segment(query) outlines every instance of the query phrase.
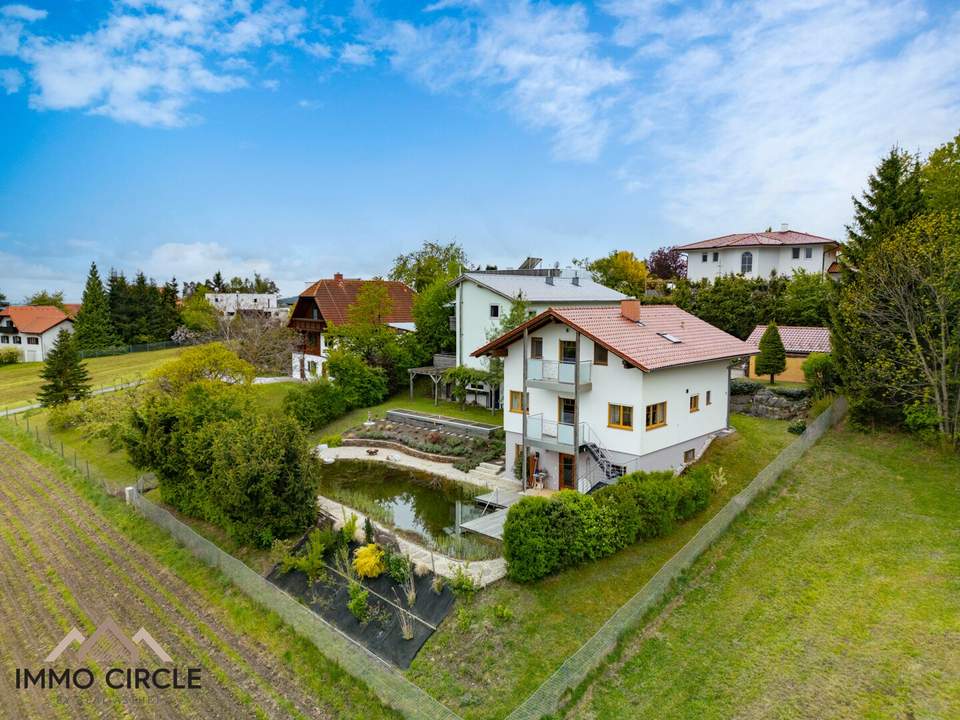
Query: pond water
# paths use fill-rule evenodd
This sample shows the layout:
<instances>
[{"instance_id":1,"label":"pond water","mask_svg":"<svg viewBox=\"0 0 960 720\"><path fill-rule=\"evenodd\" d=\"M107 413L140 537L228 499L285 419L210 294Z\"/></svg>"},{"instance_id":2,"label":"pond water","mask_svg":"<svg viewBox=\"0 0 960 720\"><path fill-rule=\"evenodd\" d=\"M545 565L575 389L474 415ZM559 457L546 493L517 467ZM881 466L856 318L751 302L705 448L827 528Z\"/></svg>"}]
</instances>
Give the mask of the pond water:
<instances>
[{"instance_id":1,"label":"pond water","mask_svg":"<svg viewBox=\"0 0 960 720\"><path fill-rule=\"evenodd\" d=\"M386 463L351 460L339 460L321 466L320 494L357 510L384 524L392 526L403 535L446 554L467 559L486 559L500 556L502 552L498 541L464 532L458 539L455 531L457 520L462 523L480 516L481 512L473 501L474 496L485 492L482 488L469 486L424 472L394 466Z\"/></svg>"}]
</instances>

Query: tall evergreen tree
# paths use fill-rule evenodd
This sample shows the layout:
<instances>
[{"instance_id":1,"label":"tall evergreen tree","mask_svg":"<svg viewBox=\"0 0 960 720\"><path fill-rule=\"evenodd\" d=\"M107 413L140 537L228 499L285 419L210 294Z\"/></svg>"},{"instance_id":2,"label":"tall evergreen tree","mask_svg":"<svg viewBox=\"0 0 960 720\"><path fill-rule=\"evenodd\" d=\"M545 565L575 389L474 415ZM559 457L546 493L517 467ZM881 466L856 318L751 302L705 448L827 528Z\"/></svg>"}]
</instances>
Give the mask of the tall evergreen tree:
<instances>
[{"instance_id":1,"label":"tall evergreen tree","mask_svg":"<svg viewBox=\"0 0 960 720\"><path fill-rule=\"evenodd\" d=\"M129 344L134 343L134 307L130 285L122 272L111 270L108 286L108 291L112 323L116 331L124 343Z\"/></svg>"},{"instance_id":2,"label":"tall evergreen tree","mask_svg":"<svg viewBox=\"0 0 960 720\"><path fill-rule=\"evenodd\" d=\"M847 274L861 264L867 256L881 241L921 212L924 206L919 158L895 146L879 165L875 173L870 176L862 200L854 198L854 224L847 226L848 240L841 254L841 262Z\"/></svg>"},{"instance_id":3,"label":"tall evergreen tree","mask_svg":"<svg viewBox=\"0 0 960 720\"><path fill-rule=\"evenodd\" d=\"M112 323L109 298L102 282L95 261L91 265L82 299L82 304L75 320L75 340L78 348L82 350L90 350L115 346L120 342Z\"/></svg>"},{"instance_id":4,"label":"tall evergreen tree","mask_svg":"<svg viewBox=\"0 0 960 720\"><path fill-rule=\"evenodd\" d=\"M160 291L161 295L159 313L159 336L158 341L165 341L170 339L180 324L180 313L178 305L178 283L174 277L170 282L164 284Z\"/></svg>"},{"instance_id":5,"label":"tall evergreen tree","mask_svg":"<svg viewBox=\"0 0 960 720\"><path fill-rule=\"evenodd\" d=\"M64 329L59 334L54 346L48 354L40 376L46 381L41 387L38 398L44 407L62 404L72 400L81 399L88 396L90 391L89 375L82 361L72 333Z\"/></svg>"},{"instance_id":6,"label":"tall evergreen tree","mask_svg":"<svg viewBox=\"0 0 960 720\"><path fill-rule=\"evenodd\" d=\"M755 361L755 370L758 375L770 375L770 384L773 384L775 375L783 372L786 368L786 352L776 324L771 322L760 339L759 346L760 352Z\"/></svg>"}]
</instances>

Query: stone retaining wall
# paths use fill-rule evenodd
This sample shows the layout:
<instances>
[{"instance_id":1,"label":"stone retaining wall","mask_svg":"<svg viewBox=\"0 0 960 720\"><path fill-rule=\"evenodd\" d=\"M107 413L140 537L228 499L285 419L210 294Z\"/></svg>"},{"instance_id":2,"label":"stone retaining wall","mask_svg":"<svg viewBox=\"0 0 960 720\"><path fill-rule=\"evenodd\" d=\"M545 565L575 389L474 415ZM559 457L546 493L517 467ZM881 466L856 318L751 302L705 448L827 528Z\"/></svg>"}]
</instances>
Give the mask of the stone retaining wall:
<instances>
[{"instance_id":1,"label":"stone retaining wall","mask_svg":"<svg viewBox=\"0 0 960 720\"><path fill-rule=\"evenodd\" d=\"M795 400L778 394L766 388L763 388L752 394L730 395L730 411L769 419L789 420L804 417L810 408L810 398L804 398Z\"/></svg>"}]
</instances>

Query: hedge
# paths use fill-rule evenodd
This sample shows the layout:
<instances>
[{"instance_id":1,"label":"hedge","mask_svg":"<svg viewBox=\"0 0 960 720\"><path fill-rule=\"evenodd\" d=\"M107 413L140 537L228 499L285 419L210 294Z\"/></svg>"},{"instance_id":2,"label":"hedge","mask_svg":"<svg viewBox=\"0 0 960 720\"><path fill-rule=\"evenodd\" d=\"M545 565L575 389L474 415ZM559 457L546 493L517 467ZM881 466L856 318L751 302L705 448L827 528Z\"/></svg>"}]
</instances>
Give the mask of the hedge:
<instances>
[{"instance_id":1,"label":"hedge","mask_svg":"<svg viewBox=\"0 0 960 720\"><path fill-rule=\"evenodd\" d=\"M564 490L548 498L536 496L523 498L509 509L503 532L503 543L509 578L519 582L529 582L566 568L608 556L638 540L662 536L673 530L676 524L704 510L709 503L713 488L709 470L700 466L676 478L671 471L632 473L588 496L572 490Z\"/></svg>"}]
</instances>

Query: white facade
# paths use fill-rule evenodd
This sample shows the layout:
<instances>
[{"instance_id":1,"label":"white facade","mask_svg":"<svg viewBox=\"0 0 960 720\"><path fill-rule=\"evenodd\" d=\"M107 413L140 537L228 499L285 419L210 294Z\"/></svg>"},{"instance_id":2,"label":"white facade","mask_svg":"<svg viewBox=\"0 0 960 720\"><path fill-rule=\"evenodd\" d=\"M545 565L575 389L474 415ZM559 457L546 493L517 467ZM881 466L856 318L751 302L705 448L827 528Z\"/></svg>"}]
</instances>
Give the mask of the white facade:
<instances>
[{"instance_id":1,"label":"white facade","mask_svg":"<svg viewBox=\"0 0 960 720\"><path fill-rule=\"evenodd\" d=\"M0 350L15 349L19 350L21 354L21 362L41 362L45 360L49 352L53 347L60 332L63 328L73 333L73 321L65 320L42 333L5 333L0 330ZM0 323L3 327L14 327L11 318L1 318Z\"/></svg>"},{"instance_id":2,"label":"white facade","mask_svg":"<svg viewBox=\"0 0 960 720\"><path fill-rule=\"evenodd\" d=\"M822 244L715 248L698 250L688 250L687 276L689 280L713 279L727 274L742 275L751 278L768 278L774 270L780 276L791 276L800 269L810 273L826 273L827 269L836 258L836 247L832 244Z\"/></svg>"},{"instance_id":3,"label":"white facade","mask_svg":"<svg viewBox=\"0 0 960 720\"><path fill-rule=\"evenodd\" d=\"M455 300L456 348L457 365L487 370L489 359L473 357L471 353L484 345L496 335L502 318L510 313L516 293L505 293L497 292L473 280L468 274L458 283ZM528 303L528 315L533 316L551 307L602 305L616 304L626 296L585 279L581 280L582 284L575 286L569 276L554 278L554 285L548 285L544 276L494 276L490 279L504 285L514 283ZM533 294L538 290L542 291L542 295Z\"/></svg>"},{"instance_id":4,"label":"white facade","mask_svg":"<svg viewBox=\"0 0 960 720\"><path fill-rule=\"evenodd\" d=\"M320 354L296 352L292 353L292 370L291 377L299 379L315 379L326 376L325 364L327 357L327 352L328 348L325 338L325 334L320 334ZM304 371L301 375L301 366L303 366Z\"/></svg>"},{"instance_id":5,"label":"white facade","mask_svg":"<svg viewBox=\"0 0 960 720\"><path fill-rule=\"evenodd\" d=\"M240 312L261 312L271 317L283 319L287 317L290 308L280 306L280 295L276 293L212 293L208 292L205 297L222 315L232 316Z\"/></svg>"},{"instance_id":6,"label":"white facade","mask_svg":"<svg viewBox=\"0 0 960 720\"><path fill-rule=\"evenodd\" d=\"M572 455L572 417L561 417L561 398L576 399L577 445L594 442L602 448L611 461L623 467L625 471L675 469L699 457L713 435L728 425L729 360L721 360L644 372L635 367L625 368L621 359L612 352L607 352L607 365L594 364L594 342L582 335L579 342L581 387L575 394L573 383L547 390L541 383L529 384L530 366L528 372L529 409L527 415L527 439L542 435L542 442L529 441L531 452L538 453L538 469L546 473L542 484L551 490L560 486L559 460L562 449L553 446L566 439ZM504 362L504 428L507 435L507 469L512 472L518 447L522 443L524 414L516 410L516 394L511 408L511 392L520 392L523 387L523 342L521 338L509 346ZM563 324L553 323L530 333L528 341L528 356L532 338L542 338L543 365L550 367L560 359L560 340L574 341L577 332ZM584 491L597 483L601 472L596 461L583 449L576 455L575 474L578 489ZM613 427L609 421L610 404L629 407L632 413L632 429ZM665 424L648 430L645 425L646 407L666 402ZM691 411L691 399L697 397L695 410Z\"/></svg>"}]
</instances>

